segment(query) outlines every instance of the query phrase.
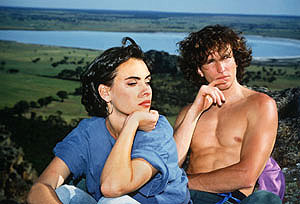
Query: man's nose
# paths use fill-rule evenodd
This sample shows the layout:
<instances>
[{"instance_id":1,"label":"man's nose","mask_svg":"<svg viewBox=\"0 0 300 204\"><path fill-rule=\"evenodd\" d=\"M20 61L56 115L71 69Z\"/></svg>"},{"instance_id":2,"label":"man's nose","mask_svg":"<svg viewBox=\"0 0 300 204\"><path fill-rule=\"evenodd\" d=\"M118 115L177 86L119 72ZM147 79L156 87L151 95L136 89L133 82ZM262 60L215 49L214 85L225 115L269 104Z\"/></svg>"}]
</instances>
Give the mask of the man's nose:
<instances>
[{"instance_id":1,"label":"man's nose","mask_svg":"<svg viewBox=\"0 0 300 204\"><path fill-rule=\"evenodd\" d=\"M216 67L217 65L217 72L220 73L224 72L225 70L225 66L223 62L222 61L218 61L220 62L217 62Z\"/></svg>"}]
</instances>

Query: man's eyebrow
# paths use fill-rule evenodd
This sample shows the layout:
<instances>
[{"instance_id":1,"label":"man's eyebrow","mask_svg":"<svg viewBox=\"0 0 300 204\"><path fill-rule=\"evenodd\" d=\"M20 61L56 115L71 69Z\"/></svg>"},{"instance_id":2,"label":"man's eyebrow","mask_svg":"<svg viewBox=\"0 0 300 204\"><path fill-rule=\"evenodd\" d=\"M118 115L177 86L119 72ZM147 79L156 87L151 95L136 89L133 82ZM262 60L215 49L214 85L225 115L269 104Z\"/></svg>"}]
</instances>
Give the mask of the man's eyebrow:
<instances>
[{"instance_id":1,"label":"man's eyebrow","mask_svg":"<svg viewBox=\"0 0 300 204\"><path fill-rule=\"evenodd\" d=\"M209 63L215 61L215 59L216 58L212 57L208 59L207 58L206 63Z\"/></svg>"},{"instance_id":2,"label":"man's eyebrow","mask_svg":"<svg viewBox=\"0 0 300 204\"><path fill-rule=\"evenodd\" d=\"M224 54L232 54L234 52L231 50L228 50L224 51Z\"/></svg>"}]
</instances>

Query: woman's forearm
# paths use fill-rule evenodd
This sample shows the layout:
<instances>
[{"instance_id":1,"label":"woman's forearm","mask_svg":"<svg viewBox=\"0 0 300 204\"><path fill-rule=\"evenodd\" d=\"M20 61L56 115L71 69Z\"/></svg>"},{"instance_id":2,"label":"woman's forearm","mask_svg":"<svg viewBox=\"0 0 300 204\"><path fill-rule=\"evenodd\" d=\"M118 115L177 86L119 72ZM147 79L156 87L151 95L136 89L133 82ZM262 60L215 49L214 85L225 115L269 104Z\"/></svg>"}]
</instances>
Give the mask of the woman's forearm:
<instances>
[{"instance_id":1,"label":"woman's forearm","mask_svg":"<svg viewBox=\"0 0 300 204\"><path fill-rule=\"evenodd\" d=\"M44 184L39 182L36 182L32 187L28 195L27 200L28 203L31 204L49 203L54 204L62 204L62 203L57 196L54 189L49 185Z\"/></svg>"},{"instance_id":2,"label":"woman's forearm","mask_svg":"<svg viewBox=\"0 0 300 204\"><path fill-rule=\"evenodd\" d=\"M106 162L102 172L101 179L101 190L104 195L108 197L112 197L119 196L126 190L125 188L129 185L132 180L133 176L133 170L131 156L131 151L133 142L138 126L138 122L135 120L129 117L126 121L110 154Z\"/></svg>"}]
</instances>

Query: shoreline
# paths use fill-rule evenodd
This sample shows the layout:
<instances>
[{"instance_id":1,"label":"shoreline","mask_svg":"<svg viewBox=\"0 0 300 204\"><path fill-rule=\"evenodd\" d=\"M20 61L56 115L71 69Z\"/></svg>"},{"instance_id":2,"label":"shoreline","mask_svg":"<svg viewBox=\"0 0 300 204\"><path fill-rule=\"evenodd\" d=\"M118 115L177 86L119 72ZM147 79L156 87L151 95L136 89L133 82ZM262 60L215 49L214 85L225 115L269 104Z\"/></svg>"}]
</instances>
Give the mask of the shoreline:
<instances>
[{"instance_id":1,"label":"shoreline","mask_svg":"<svg viewBox=\"0 0 300 204\"><path fill-rule=\"evenodd\" d=\"M300 64L300 56L294 56L292 57L253 57L251 64L254 65L275 66L297 66L297 68Z\"/></svg>"},{"instance_id":2,"label":"shoreline","mask_svg":"<svg viewBox=\"0 0 300 204\"><path fill-rule=\"evenodd\" d=\"M300 55L296 56L281 56L263 57L253 57L252 59L252 63L257 64L263 63L270 64L299 64L300 62ZM85 48L78 47L66 46L50 45L42 44L28 43L20 42L13 40L1 40L0 38L0 42L4 42L22 44L37 46L54 47L64 48L75 49L85 50L96 51L104 51L99 49ZM170 55L174 55L178 56L178 54L171 54L167 52ZM160 52L164 52L166 51L162 51L156 50L155 51ZM150 50L146 51L145 52L145 53L149 51L152 51Z\"/></svg>"},{"instance_id":3,"label":"shoreline","mask_svg":"<svg viewBox=\"0 0 300 204\"><path fill-rule=\"evenodd\" d=\"M0 40L10 40L22 43L41 44L46 45L78 48L102 50L112 47L119 44L121 39L125 36L133 37L142 47L144 51L154 50L167 52L171 55L178 55L178 44L175 44L187 36L187 32L153 32L154 34L147 32L142 33L138 32L119 32L103 31L100 32L84 30L69 31L71 30L57 31L56 30L50 31L26 30L0 30ZM276 37L261 35L245 35L245 39L248 47L252 49L255 60L265 60L265 58L275 59L288 58L295 58L300 57L300 40L292 38ZM106 40L99 42L99 37ZM159 40L162 40L162 43L155 43ZM92 42L98 42L96 43L90 43Z\"/></svg>"},{"instance_id":4,"label":"shoreline","mask_svg":"<svg viewBox=\"0 0 300 204\"><path fill-rule=\"evenodd\" d=\"M278 57L280 56L268 57L253 57L253 60L251 61L256 61L260 62L269 61L279 60L281 61L296 60L300 60L300 55L298 56L286 56Z\"/></svg>"}]
</instances>

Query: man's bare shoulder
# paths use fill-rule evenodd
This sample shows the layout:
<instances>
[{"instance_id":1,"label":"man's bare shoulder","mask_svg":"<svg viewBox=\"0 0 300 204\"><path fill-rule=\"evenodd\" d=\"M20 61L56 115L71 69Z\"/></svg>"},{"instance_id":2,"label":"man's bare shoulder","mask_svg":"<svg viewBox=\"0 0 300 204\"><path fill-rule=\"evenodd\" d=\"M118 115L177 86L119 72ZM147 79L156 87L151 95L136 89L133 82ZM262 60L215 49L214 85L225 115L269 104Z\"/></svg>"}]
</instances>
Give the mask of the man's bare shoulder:
<instances>
[{"instance_id":1,"label":"man's bare shoulder","mask_svg":"<svg viewBox=\"0 0 300 204\"><path fill-rule=\"evenodd\" d=\"M247 88L245 92L246 98L245 96L247 106L251 111L253 113L265 113L276 112L277 114L277 106L275 100L266 94L257 91L251 90Z\"/></svg>"},{"instance_id":2,"label":"man's bare shoulder","mask_svg":"<svg viewBox=\"0 0 300 204\"><path fill-rule=\"evenodd\" d=\"M174 129L178 129L177 128L184 118L187 112L191 106L193 104L189 104L187 105L181 109L181 110L177 116L176 120L175 121Z\"/></svg>"}]
</instances>

